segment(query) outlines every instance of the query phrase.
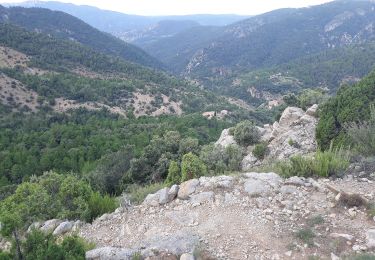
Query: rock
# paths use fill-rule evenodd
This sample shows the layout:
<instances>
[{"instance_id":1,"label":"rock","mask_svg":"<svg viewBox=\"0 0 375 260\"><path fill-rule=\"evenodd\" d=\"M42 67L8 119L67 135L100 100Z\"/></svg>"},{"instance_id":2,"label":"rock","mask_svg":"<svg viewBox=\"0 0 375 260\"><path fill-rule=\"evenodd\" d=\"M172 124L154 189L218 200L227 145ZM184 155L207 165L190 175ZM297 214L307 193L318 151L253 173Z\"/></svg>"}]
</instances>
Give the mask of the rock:
<instances>
[{"instance_id":1,"label":"rock","mask_svg":"<svg viewBox=\"0 0 375 260\"><path fill-rule=\"evenodd\" d=\"M373 249L375 248L375 229L371 229L367 231L366 236L367 244L366 244L368 248Z\"/></svg>"},{"instance_id":2,"label":"rock","mask_svg":"<svg viewBox=\"0 0 375 260\"><path fill-rule=\"evenodd\" d=\"M283 194L293 194L298 192L298 191L295 187L287 185L288 186L283 186L280 188L280 192Z\"/></svg>"},{"instance_id":3,"label":"rock","mask_svg":"<svg viewBox=\"0 0 375 260\"><path fill-rule=\"evenodd\" d=\"M115 214L119 214L124 213L125 209L122 207L120 207L115 210Z\"/></svg>"},{"instance_id":4,"label":"rock","mask_svg":"<svg viewBox=\"0 0 375 260\"><path fill-rule=\"evenodd\" d=\"M287 107L282 114L279 121L279 127L288 127L293 124L296 120L300 119L305 113L304 112L301 108L293 107Z\"/></svg>"},{"instance_id":5,"label":"rock","mask_svg":"<svg viewBox=\"0 0 375 260\"><path fill-rule=\"evenodd\" d=\"M199 178L200 186L210 189L220 188L224 188L229 189L233 187L233 177L229 176L225 176L207 177L204 176Z\"/></svg>"},{"instance_id":6,"label":"rock","mask_svg":"<svg viewBox=\"0 0 375 260\"><path fill-rule=\"evenodd\" d=\"M221 134L220 138L218 140L215 144L215 145L224 147L225 148L229 146L230 145L235 145L236 143L233 136L229 134L230 129L224 129Z\"/></svg>"},{"instance_id":7,"label":"rock","mask_svg":"<svg viewBox=\"0 0 375 260\"><path fill-rule=\"evenodd\" d=\"M177 185L173 185L169 190L168 195L168 199L169 201L173 201L177 196L179 190L179 186Z\"/></svg>"},{"instance_id":8,"label":"rock","mask_svg":"<svg viewBox=\"0 0 375 260\"><path fill-rule=\"evenodd\" d=\"M304 179L296 176L294 176L289 178L284 182L287 185L304 186L305 184L305 183Z\"/></svg>"},{"instance_id":9,"label":"rock","mask_svg":"<svg viewBox=\"0 0 375 260\"><path fill-rule=\"evenodd\" d=\"M260 180L249 180L245 182L244 187L245 192L246 192L251 196L265 196L269 194L272 190L271 186L268 185L264 182Z\"/></svg>"},{"instance_id":10,"label":"rock","mask_svg":"<svg viewBox=\"0 0 375 260\"><path fill-rule=\"evenodd\" d=\"M110 217L111 215L106 213L104 214L100 217L96 220L100 222L107 221Z\"/></svg>"},{"instance_id":11,"label":"rock","mask_svg":"<svg viewBox=\"0 0 375 260\"><path fill-rule=\"evenodd\" d=\"M84 224L82 221L78 220L75 222L74 223L72 229L73 232L78 232L80 229Z\"/></svg>"},{"instance_id":12,"label":"rock","mask_svg":"<svg viewBox=\"0 0 375 260\"><path fill-rule=\"evenodd\" d=\"M157 251L161 252L162 251L166 251L175 255L181 255L185 253L193 253L197 246L199 245L200 241L198 236L194 234L183 232L176 233L165 236L156 235L156 236L144 242L141 248L147 248L142 251L142 255L146 257L153 254L153 252Z\"/></svg>"},{"instance_id":13,"label":"rock","mask_svg":"<svg viewBox=\"0 0 375 260\"><path fill-rule=\"evenodd\" d=\"M333 253L331 253L331 260L341 260L341 258L337 256Z\"/></svg>"},{"instance_id":14,"label":"rock","mask_svg":"<svg viewBox=\"0 0 375 260\"><path fill-rule=\"evenodd\" d=\"M309 178L308 181L315 189L321 192L325 191L324 190L323 186L313 179L311 178Z\"/></svg>"},{"instance_id":15,"label":"rock","mask_svg":"<svg viewBox=\"0 0 375 260\"><path fill-rule=\"evenodd\" d=\"M181 255L180 260L195 260L195 257L191 254L185 253Z\"/></svg>"},{"instance_id":16,"label":"rock","mask_svg":"<svg viewBox=\"0 0 375 260\"><path fill-rule=\"evenodd\" d=\"M144 205L149 206L150 206L154 207L159 206L159 194L157 193L153 194L148 194L145 199L143 203Z\"/></svg>"},{"instance_id":17,"label":"rock","mask_svg":"<svg viewBox=\"0 0 375 260\"><path fill-rule=\"evenodd\" d=\"M133 259L134 251L129 249L125 249L112 247L101 247L103 248L99 248L91 250L87 252L86 253L86 259L89 260L129 260Z\"/></svg>"},{"instance_id":18,"label":"rock","mask_svg":"<svg viewBox=\"0 0 375 260\"><path fill-rule=\"evenodd\" d=\"M156 193L159 195L159 204L162 205L166 204L166 203L170 202L169 197L169 188L164 188L160 190Z\"/></svg>"},{"instance_id":19,"label":"rock","mask_svg":"<svg viewBox=\"0 0 375 260\"><path fill-rule=\"evenodd\" d=\"M282 178L277 174L272 172L266 173L262 173L253 172L249 173L245 173L244 176L249 179L261 180L262 181L275 188L279 187L282 182Z\"/></svg>"},{"instance_id":20,"label":"rock","mask_svg":"<svg viewBox=\"0 0 375 260\"><path fill-rule=\"evenodd\" d=\"M40 229L41 231L46 233L51 232L53 232L57 226L61 223L62 223L62 221L57 219L51 219L53 220L49 220L44 223L44 224Z\"/></svg>"},{"instance_id":21,"label":"rock","mask_svg":"<svg viewBox=\"0 0 375 260\"><path fill-rule=\"evenodd\" d=\"M193 205L196 204L201 204L209 202L213 202L214 200L214 193L212 192L204 192L194 195L191 196L190 200Z\"/></svg>"},{"instance_id":22,"label":"rock","mask_svg":"<svg viewBox=\"0 0 375 260\"><path fill-rule=\"evenodd\" d=\"M60 223L55 230L54 229L53 235L58 236L59 236L71 231L73 227L74 223L69 221L65 221L65 222Z\"/></svg>"},{"instance_id":23,"label":"rock","mask_svg":"<svg viewBox=\"0 0 375 260\"><path fill-rule=\"evenodd\" d=\"M349 241L353 241L354 240L354 236L348 234L332 233L329 235L333 238L343 238Z\"/></svg>"},{"instance_id":24,"label":"rock","mask_svg":"<svg viewBox=\"0 0 375 260\"><path fill-rule=\"evenodd\" d=\"M319 105L315 104L314 105L307 109L306 114L310 116L315 117L317 116L318 106Z\"/></svg>"},{"instance_id":25,"label":"rock","mask_svg":"<svg viewBox=\"0 0 375 260\"><path fill-rule=\"evenodd\" d=\"M28 233L29 233L34 229L40 229L43 224L44 223L38 222L34 222L36 223L31 224L28 229L27 232Z\"/></svg>"},{"instance_id":26,"label":"rock","mask_svg":"<svg viewBox=\"0 0 375 260\"><path fill-rule=\"evenodd\" d=\"M247 171L251 170L254 166L259 165L258 160L251 152L246 156L243 159L241 163L241 168L243 171Z\"/></svg>"},{"instance_id":27,"label":"rock","mask_svg":"<svg viewBox=\"0 0 375 260\"><path fill-rule=\"evenodd\" d=\"M188 199L190 195L194 193L196 189L200 182L196 179L193 179L182 183L180 186L178 193L178 198L181 199L185 200Z\"/></svg>"}]
</instances>

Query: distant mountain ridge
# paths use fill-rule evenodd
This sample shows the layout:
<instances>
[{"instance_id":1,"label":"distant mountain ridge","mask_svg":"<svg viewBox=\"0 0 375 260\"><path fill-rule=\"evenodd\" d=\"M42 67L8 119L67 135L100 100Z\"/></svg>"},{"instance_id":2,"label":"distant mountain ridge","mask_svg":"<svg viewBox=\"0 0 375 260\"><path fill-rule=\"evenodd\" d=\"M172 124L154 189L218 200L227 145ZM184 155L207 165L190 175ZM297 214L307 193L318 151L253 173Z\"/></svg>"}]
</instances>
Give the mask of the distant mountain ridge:
<instances>
[{"instance_id":1,"label":"distant mountain ridge","mask_svg":"<svg viewBox=\"0 0 375 260\"><path fill-rule=\"evenodd\" d=\"M66 12L81 19L92 26L100 30L110 33L123 39L129 42L139 38L134 36L141 34L146 30L154 27L159 23L163 21L175 21L177 25L182 23L182 27L179 31L185 30L186 23L184 24L183 22L189 21L204 26L224 26L247 18L250 16L244 16L227 14L219 15L204 14L173 16L149 16L131 15L113 11L98 9L100 8L84 5L76 5L68 3L64 3L55 1L27 1L22 3L12 4L7 4L12 6L16 5L26 7L39 7Z\"/></svg>"},{"instance_id":2,"label":"distant mountain ridge","mask_svg":"<svg viewBox=\"0 0 375 260\"><path fill-rule=\"evenodd\" d=\"M78 42L100 52L122 58L125 60L145 66L156 68L163 68L163 65L156 59L151 56L141 49L133 45L126 43L119 39L107 33L102 32L92 27L84 22L73 16L59 11L52 11L48 9L40 8L33 8L13 7L7 8L0 6L0 22L5 23L10 23L18 25L25 28L30 31L42 32L63 39L67 39Z\"/></svg>"}]
</instances>

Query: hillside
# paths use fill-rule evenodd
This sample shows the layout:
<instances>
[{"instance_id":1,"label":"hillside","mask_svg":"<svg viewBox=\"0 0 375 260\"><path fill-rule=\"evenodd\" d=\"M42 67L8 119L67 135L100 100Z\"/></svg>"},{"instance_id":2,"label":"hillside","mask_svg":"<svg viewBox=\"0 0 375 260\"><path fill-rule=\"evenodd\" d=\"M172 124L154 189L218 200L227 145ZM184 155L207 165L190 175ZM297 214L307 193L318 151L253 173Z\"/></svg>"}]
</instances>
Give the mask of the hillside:
<instances>
[{"instance_id":1,"label":"hillside","mask_svg":"<svg viewBox=\"0 0 375 260\"><path fill-rule=\"evenodd\" d=\"M160 62L136 46L126 43L110 34L104 33L94 28L75 17L62 12L39 8L29 8L15 7L7 8L0 6L0 22L14 24L27 29L27 30L41 32L52 35L57 38L74 41L87 46L99 52L123 58L124 60L150 67L157 68L162 68L163 66Z\"/></svg>"},{"instance_id":2,"label":"hillside","mask_svg":"<svg viewBox=\"0 0 375 260\"><path fill-rule=\"evenodd\" d=\"M162 56L169 57L173 56L180 57L179 62L184 63L184 67L180 72L191 77L196 77L200 78L226 76L245 70L252 70L281 64L299 58L326 50L339 48L355 44L365 43L374 39L372 27L375 14L373 10L374 4L370 1L335 1L327 4L299 9L283 9L252 17L246 20L220 28L219 32L212 35L207 40L206 33L203 29L196 38L202 38L203 47L195 41L195 50L190 52L185 55L181 55L185 45L185 40L179 41L175 37L170 39L172 44L168 44L168 40L161 40L164 44L153 43L159 47L161 55L154 54L163 61ZM152 53L152 46L145 48ZM177 37L184 39L182 32ZM187 37L191 32L187 31ZM178 68L183 67L178 64ZM173 67L173 63L169 65Z\"/></svg>"}]
</instances>

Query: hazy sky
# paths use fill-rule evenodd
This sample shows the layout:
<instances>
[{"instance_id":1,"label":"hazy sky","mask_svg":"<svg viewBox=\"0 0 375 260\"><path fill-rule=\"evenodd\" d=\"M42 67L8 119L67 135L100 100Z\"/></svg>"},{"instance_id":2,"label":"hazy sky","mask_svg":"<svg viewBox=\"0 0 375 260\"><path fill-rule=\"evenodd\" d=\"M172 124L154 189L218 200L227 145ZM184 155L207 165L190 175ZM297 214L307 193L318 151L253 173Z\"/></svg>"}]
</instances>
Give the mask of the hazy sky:
<instances>
[{"instance_id":1,"label":"hazy sky","mask_svg":"<svg viewBox=\"0 0 375 260\"><path fill-rule=\"evenodd\" d=\"M62 2L69 2L77 4L82 4L96 6L105 9L122 12L130 14L149 15L171 15L194 14L239 14L250 15L263 13L275 9L287 7L304 7L329 2L332 0L249 0L62 0ZM22 0L0 0L0 3L11 3L22 2Z\"/></svg>"}]
</instances>

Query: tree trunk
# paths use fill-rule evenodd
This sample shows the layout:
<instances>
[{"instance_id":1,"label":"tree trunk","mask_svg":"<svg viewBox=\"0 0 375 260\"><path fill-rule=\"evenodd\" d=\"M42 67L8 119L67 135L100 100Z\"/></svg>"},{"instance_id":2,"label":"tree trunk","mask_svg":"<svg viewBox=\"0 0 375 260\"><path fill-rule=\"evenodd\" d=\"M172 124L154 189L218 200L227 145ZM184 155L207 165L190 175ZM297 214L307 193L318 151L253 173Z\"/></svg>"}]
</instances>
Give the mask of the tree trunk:
<instances>
[{"instance_id":1,"label":"tree trunk","mask_svg":"<svg viewBox=\"0 0 375 260\"><path fill-rule=\"evenodd\" d=\"M16 229L15 231L14 229L13 233L15 240L17 252L18 260L23 260L23 256L21 251L20 242Z\"/></svg>"}]
</instances>

